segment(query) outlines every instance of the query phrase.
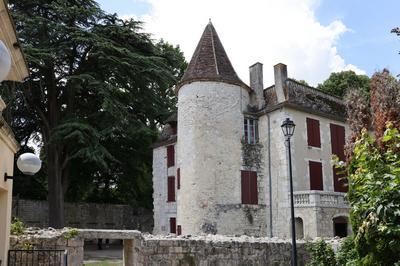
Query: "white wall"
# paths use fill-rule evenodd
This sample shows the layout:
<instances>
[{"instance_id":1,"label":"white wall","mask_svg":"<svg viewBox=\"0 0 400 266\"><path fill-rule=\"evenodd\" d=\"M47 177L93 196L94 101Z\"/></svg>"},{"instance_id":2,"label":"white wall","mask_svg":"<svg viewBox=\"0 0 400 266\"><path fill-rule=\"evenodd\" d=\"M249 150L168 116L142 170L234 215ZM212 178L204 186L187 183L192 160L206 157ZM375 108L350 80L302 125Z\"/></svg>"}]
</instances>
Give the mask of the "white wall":
<instances>
[{"instance_id":1,"label":"white wall","mask_svg":"<svg viewBox=\"0 0 400 266\"><path fill-rule=\"evenodd\" d=\"M176 202L167 202L167 194L168 188L167 184L168 180L168 176L176 176L176 170L175 166L167 168L167 150L166 146L161 146L153 150L153 194L154 216L154 225L153 234L168 234L170 231L169 217L176 217ZM176 151L175 153L175 163L176 161ZM176 187L176 181L175 184Z\"/></svg>"},{"instance_id":2,"label":"white wall","mask_svg":"<svg viewBox=\"0 0 400 266\"><path fill-rule=\"evenodd\" d=\"M13 181L8 179L5 183L4 181L4 175L6 172L8 176L13 176L14 155L17 151L19 147L14 138L10 129L1 116L1 110L0 113L0 259L5 266L6 262L7 254L9 244L10 224L11 220L12 194L12 189Z\"/></svg>"},{"instance_id":3,"label":"white wall","mask_svg":"<svg viewBox=\"0 0 400 266\"><path fill-rule=\"evenodd\" d=\"M290 227L289 177L287 151L282 131L280 127L284 119L288 117L292 119L296 125L295 133L291 141L293 180L294 191L306 191L310 189L308 160L319 161L323 163L323 177L324 191L333 191L333 179L332 166L330 161L332 156L330 136L330 123L345 126L347 138L348 127L342 122L303 112L290 108L281 108L269 113L271 129L271 166L272 188L272 199L273 235L280 237L287 238L291 236ZM333 206L330 208L295 208L295 216L303 219L305 237L328 236L333 236L333 227L332 220L333 216L344 213L348 213L348 208L338 207ZM306 120L307 117L320 120L321 148L308 147ZM260 140L263 144L265 148L266 159L268 154L268 116L265 115L260 118ZM266 177L266 186L267 195L269 190L268 181L268 169L267 160L265 160L266 166L263 173ZM269 195L267 201L270 202Z\"/></svg>"}]
</instances>

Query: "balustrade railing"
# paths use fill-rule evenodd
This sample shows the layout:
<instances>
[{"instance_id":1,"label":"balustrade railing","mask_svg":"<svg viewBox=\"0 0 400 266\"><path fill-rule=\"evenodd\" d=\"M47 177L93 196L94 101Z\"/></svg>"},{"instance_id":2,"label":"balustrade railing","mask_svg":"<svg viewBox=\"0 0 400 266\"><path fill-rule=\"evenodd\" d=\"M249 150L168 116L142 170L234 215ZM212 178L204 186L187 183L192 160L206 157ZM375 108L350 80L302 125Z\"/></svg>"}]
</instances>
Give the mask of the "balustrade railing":
<instances>
[{"instance_id":1,"label":"balustrade railing","mask_svg":"<svg viewBox=\"0 0 400 266\"><path fill-rule=\"evenodd\" d=\"M344 208L348 207L348 203L345 197L345 193L338 192L320 191L316 191L298 191L294 192L294 203L295 207L344 207Z\"/></svg>"}]
</instances>

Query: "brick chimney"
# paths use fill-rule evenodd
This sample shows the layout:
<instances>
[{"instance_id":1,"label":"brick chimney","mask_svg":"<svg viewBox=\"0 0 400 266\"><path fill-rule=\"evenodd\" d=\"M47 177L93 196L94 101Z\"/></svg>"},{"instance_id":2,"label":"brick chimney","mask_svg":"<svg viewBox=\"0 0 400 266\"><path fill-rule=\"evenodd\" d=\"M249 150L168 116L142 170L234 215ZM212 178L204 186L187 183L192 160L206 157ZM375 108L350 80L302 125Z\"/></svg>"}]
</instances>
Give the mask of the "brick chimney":
<instances>
[{"instance_id":1,"label":"brick chimney","mask_svg":"<svg viewBox=\"0 0 400 266\"><path fill-rule=\"evenodd\" d=\"M250 87L254 90L254 94L252 98L251 97L252 105L257 107L259 109L263 108L265 104L264 94L263 93L264 89L263 80L263 65L258 62L249 67L250 79Z\"/></svg>"},{"instance_id":2,"label":"brick chimney","mask_svg":"<svg viewBox=\"0 0 400 266\"><path fill-rule=\"evenodd\" d=\"M277 97L277 102L280 103L285 101L286 100L284 90L285 86L286 88L287 72L287 67L286 65L282 63L278 63L278 64L274 66L274 67L275 89Z\"/></svg>"}]
</instances>

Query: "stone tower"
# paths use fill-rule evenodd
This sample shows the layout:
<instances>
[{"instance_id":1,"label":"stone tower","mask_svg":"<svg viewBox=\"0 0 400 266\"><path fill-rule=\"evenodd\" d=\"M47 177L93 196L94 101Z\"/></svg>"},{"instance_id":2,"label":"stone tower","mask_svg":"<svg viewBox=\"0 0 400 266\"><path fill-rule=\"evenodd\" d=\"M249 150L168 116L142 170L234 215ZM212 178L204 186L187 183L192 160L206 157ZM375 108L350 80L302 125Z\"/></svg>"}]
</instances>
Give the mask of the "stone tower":
<instances>
[{"instance_id":1,"label":"stone tower","mask_svg":"<svg viewBox=\"0 0 400 266\"><path fill-rule=\"evenodd\" d=\"M203 233L220 234L241 234L246 233L246 224L250 228L264 229L264 225L258 225L257 217L252 217L249 225L248 215L254 210L244 210L245 206L241 202L241 158L243 130L243 112L249 103L251 89L240 80L232 66L228 57L211 22L206 27L181 82L177 85L178 99L178 122L177 167L180 172L180 187L177 191L177 225L182 234L199 234Z\"/></svg>"}]
</instances>

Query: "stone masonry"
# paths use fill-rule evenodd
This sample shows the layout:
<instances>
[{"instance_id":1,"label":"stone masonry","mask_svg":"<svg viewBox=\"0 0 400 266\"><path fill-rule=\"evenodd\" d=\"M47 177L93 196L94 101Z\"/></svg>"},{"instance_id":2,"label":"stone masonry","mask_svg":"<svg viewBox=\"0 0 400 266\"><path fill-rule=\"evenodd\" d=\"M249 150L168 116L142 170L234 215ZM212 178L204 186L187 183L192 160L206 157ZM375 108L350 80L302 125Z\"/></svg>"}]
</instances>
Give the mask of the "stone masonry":
<instances>
[{"instance_id":1,"label":"stone masonry","mask_svg":"<svg viewBox=\"0 0 400 266\"><path fill-rule=\"evenodd\" d=\"M133 208L127 205L109 204L83 203L65 203L65 217L67 226L78 228L105 229L136 229L145 232L151 232L153 227L153 214L151 211L141 208ZM13 198L12 216L20 218L27 226L39 227L46 228L48 225L48 205L47 201L30 200Z\"/></svg>"},{"instance_id":2,"label":"stone masonry","mask_svg":"<svg viewBox=\"0 0 400 266\"><path fill-rule=\"evenodd\" d=\"M60 230L48 229L42 229L38 230L28 229L24 235L11 237L11 248L18 249L27 245L34 249L55 249L68 250L68 266L79 266L83 264L83 246L85 239L94 239L98 238L109 239L122 239L124 243L123 259L126 266L157 266L202 266L217 265L221 266L250 265L266 265L281 266L290 264L291 254L291 245L290 241L276 238L240 236L240 237L216 235L188 236L157 236L146 234L133 230L108 230L80 229L75 237L67 239L66 234L71 229L65 228ZM297 241L299 265L304 265L309 259L309 254L307 250L305 241ZM341 243L337 240L328 240L335 247Z\"/></svg>"}]
</instances>

